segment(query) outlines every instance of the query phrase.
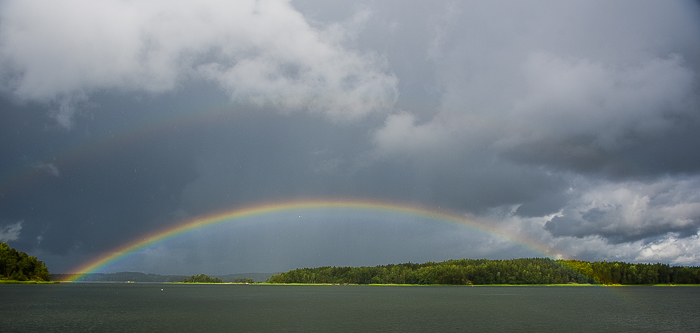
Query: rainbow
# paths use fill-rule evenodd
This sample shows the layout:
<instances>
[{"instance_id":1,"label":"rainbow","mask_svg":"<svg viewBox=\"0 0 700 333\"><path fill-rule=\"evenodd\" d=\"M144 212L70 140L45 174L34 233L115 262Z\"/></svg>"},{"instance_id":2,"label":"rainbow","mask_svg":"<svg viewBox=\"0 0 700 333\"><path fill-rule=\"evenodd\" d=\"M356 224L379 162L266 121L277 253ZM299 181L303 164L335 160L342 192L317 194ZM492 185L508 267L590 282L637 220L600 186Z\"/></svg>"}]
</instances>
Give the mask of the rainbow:
<instances>
[{"instance_id":1,"label":"rainbow","mask_svg":"<svg viewBox=\"0 0 700 333\"><path fill-rule=\"evenodd\" d=\"M305 200L299 201L284 202L261 204L243 208L220 212L200 217L172 226L159 230L139 238L106 253L74 270L68 281L80 281L91 274L100 272L138 252L192 232L223 224L234 223L238 226L259 223L258 217L268 216L280 213L301 213L311 211L335 212L364 211L392 213L433 220L465 226L514 243L549 257L548 251L537 244L526 240L521 237L515 237L504 232L491 227L486 223L480 222L474 219L468 219L451 212L426 208L413 205L375 201L345 200Z\"/></svg>"}]
</instances>

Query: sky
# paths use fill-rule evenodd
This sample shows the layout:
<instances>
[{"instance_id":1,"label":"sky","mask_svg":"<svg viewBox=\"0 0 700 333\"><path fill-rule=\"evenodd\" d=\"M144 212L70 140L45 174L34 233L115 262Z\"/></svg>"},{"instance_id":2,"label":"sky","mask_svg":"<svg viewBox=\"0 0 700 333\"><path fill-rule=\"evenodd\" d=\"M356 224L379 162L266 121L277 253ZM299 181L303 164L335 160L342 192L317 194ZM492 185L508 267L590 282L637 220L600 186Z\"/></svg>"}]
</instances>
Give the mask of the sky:
<instances>
[{"instance_id":1,"label":"sky","mask_svg":"<svg viewBox=\"0 0 700 333\"><path fill-rule=\"evenodd\" d=\"M267 203L306 200L354 200L389 203L444 212L478 223L480 227L374 212L314 215L301 221L288 217L242 227L224 226L156 245L106 271L137 271L162 274L276 272L301 267L380 264L468 258L510 259L531 255L555 258L700 265L700 4L692 1L354 1L298 0L224 1L0 0L0 241L44 260L52 273L67 273L145 235L203 216Z\"/></svg>"}]
</instances>

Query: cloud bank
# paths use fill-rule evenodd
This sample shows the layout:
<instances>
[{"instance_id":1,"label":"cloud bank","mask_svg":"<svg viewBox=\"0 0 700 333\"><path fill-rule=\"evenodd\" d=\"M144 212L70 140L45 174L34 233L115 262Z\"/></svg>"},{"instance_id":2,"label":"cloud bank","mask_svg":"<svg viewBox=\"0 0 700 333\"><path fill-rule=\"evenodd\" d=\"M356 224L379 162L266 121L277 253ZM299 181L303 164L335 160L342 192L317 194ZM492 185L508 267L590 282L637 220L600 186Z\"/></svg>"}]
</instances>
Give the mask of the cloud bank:
<instances>
[{"instance_id":1,"label":"cloud bank","mask_svg":"<svg viewBox=\"0 0 700 333\"><path fill-rule=\"evenodd\" d=\"M695 177L688 179L674 179L666 178L649 183L635 181L619 183L607 183L589 188L580 193L573 189L569 192L572 198L559 214L546 223L544 228L555 236L566 236L581 237L597 235L617 243L633 241L670 233L674 233L683 238L696 235L700 224L700 195L697 190L700 178Z\"/></svg>"},{"instance_id":2,"label":"cloud bank","mask_svg":"<svg viewBox=\"0 0 700 333\"><path fill-rule=\"evenodd\" d=\"M390 109L397 98L396 77L384 71L382 56L370 53L361 53L347 49L341 45L352 27L335 25L327 30L314 29L287 1L237 1L232 3L217 1L192 2L184 1L167 2L81 1L77 0L58 3L51 1L7 1L2 4L0 32L1 50L6 88L22 99L44 100L56 105L54 116L61 125L69 126L77 105L92 93L112 89L124 91L159 93L175 90L182 81L194 78L214 81L235 100L287 110L303 109L326 115L337 121L352 120L372 112Z\"/></svg>"},{"instance_id":3,"label":"cloud bank","mask_svg":"<svg viewBox=\"0 0 700 333\"><path fill-rule=\"evenodd\" d=\"M623 257L635 260L650 260L656 250L660 258L670 258L663 251L696 248L699 225L697 187L700 156L688 145L698 137L691 133L700 128L700 94L698 88L698 60L692 53L699 51L698 6L680 2L670 7L647 2L633 9L628 3L549 3L542 7L508 3L445 3L435 15L441 20L425 20L433 34L424 39L426 62L436 67L433 86L439 88L439 106L430 112L421 109L392 113L372 135L378 159L402 158L441 175L432 177L433 187L447 188L449 181L465 187L436 194L439 202L455 201L465 207L476 201L498 213L491 218L510 221L507 228L522 229L545 244L572 242L587 250L569 248L571 254L603 258L595 249L599 242L610 244L603 252L611 254L631 243L637 246Z\"/></svg>"}]
</instances>

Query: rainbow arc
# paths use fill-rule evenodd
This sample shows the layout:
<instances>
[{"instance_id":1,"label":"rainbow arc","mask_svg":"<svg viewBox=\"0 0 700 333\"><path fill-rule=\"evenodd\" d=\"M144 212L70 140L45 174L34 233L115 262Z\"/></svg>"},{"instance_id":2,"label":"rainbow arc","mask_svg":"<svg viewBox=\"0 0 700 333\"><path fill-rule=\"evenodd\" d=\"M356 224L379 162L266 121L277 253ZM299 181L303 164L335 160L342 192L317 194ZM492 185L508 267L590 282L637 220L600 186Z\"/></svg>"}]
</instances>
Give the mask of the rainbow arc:
<instances>
[{"instance_id":1,"label":"rainbow arc","mask_svg":"<svg viewBox=\"0 0 700 333\"><path fill-rule=\"evenodd\" d=\"M374 201L348 200L306 200L261 204L233 210L224 211L200 217L163 229L154 232L126 243L75 269L68 281L80 281L92 273L99 273L141 251L178 237L184 237L190 233L219 225L232 224L244 226L268 221L262 217L285 213L289 216L311 212L322 212L328 214L344 214L355 212L369 212L388 213L458 225L512 242L547 257L551 257L546 249L521 237L515 237L495 228L484 222L466 218L451 212L403 204Z\"/></svg>"}]
</instances>

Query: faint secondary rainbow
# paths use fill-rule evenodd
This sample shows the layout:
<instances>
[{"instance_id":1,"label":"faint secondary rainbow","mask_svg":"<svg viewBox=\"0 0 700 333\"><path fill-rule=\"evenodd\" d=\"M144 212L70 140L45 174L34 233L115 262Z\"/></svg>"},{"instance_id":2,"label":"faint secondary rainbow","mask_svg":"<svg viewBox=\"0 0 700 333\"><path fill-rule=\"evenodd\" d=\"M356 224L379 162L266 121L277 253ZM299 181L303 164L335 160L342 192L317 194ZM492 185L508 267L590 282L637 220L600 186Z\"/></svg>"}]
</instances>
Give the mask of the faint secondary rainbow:
<instances>
[{"instance_id":1,"label":"faint secondary rainbow","mask_svg":"<svg viewBox=\"0 0 700 333\"><path fill-rule=\"evenodd\" d=\"M311 211L363 211L391 213L440 221L463 226L503 239L549 257L548 251L537 244L525 240L521 237L514 237L483 223L479 223L475 220L462 217L452 213L403 204L372 201L346 200L304 200L256 205L245 208L230 210L204 216L160 230L134 240L111 251L77 268L67 281L79 281L91 274L100 272L112 265L125 259L139 251L167 241L182 235L216 225L239 222L239 226L260 223L255 217L284 213Z\"/></svg>"},{"instance_id":2,"label":"faint secondary rainbow","mask_svg":"<svg viewBox=\"0 0 700 333\"><path fill-rule=\"evenodd\" d=\"M60 170L67 166L88 162L93 159L95 154L113 150L119 147L136 145L140 142L147 141L169 131L177 131L181 128L187 128L195 125L212 123L227 117L237 117L245 113L228 111L226 105L213 104L194 109L188 109L176 110L170 113L157 114L153 116L140 118L133 126L122 126L116 125L89 139L72 142L49 153L39 158L31 165L21 164L9 169L8 173L0 175L0 193L6 194L25 187L32 183L51 177L42 166L52 164Z\"/></svg>"}]
</instances>

